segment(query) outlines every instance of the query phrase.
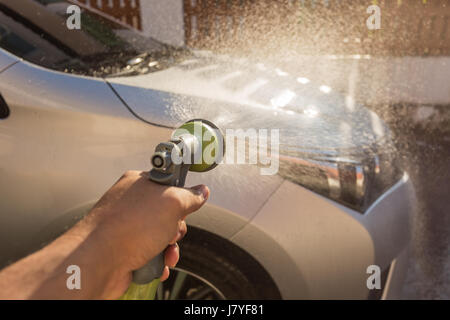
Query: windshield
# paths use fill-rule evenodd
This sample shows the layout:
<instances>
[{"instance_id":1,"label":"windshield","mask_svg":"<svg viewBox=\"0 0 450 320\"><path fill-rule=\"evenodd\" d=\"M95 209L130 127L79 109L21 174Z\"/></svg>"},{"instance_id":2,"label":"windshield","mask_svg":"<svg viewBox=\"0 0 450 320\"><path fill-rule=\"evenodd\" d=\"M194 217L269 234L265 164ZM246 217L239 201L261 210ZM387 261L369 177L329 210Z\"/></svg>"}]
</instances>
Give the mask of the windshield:
<instances>
[{"instance_id":1,"label":"windshield","mask_svg":"<svg viewBox=\"0 0 450 320\"><path fill-rule=\"evenodd\" d=\"M72 1L48 0L0 0L0 47L28 61L54 70L77 74L101 77L143 74L167 68L183 58L187 54L186 50L164 44L140 33L122 22L77 2L77 6L80 10L80 24L82 28L69 28L68 20L71 12L68 7L72 5Z\"/></svg>"}]
</instances>

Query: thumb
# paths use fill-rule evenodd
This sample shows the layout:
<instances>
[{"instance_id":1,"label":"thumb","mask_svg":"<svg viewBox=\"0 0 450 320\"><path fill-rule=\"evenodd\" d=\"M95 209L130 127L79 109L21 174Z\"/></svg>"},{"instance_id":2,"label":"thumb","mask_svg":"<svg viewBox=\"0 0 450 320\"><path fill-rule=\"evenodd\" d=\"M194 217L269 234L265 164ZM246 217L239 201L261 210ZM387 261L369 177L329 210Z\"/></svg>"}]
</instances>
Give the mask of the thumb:
<instances>
[{"instance_id":1,"label":"thumb","mask_svg":"<svg viewBox=\"0 0 450 320\"><path fill-rule=\"evenodd\" d=\"M206 202L210 194L209 188L204 185L199 185L189 188L182 188L178 189L180 193L179 195L182 200L183 204L183 209L181 213L183 219L189 214L194 212L200 209Z\"/></svg>"}]
</instances>

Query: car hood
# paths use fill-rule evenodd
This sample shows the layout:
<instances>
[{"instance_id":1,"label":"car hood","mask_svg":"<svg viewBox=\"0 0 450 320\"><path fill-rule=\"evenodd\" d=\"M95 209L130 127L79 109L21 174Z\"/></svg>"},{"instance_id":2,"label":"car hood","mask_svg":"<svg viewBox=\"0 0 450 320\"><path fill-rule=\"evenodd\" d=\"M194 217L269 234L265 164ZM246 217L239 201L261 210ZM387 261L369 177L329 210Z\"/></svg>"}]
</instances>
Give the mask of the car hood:
<instances>
[{"instance_id":1,"label":"car hood","mask_svg":"<svg viewBox=\"0 0 450 320\"><path fill-rule=\"evenodd\" d=\"M137 76L108 78L107 81L135 115L147 122L157 125L175 127L188 120L195 118L203 118L213 122L223 129L279 129L281 149L287 152L325 151L329 153L340 152L344 149L356 150L386 141L389 135L389 131L383 121L374 113L363 106L323 85L311 82L300 74L295 74L259 63L255 63L244 59L239 60L221 56L197 54L179 64L164 70Z\"/></svg>"}]
</instances>

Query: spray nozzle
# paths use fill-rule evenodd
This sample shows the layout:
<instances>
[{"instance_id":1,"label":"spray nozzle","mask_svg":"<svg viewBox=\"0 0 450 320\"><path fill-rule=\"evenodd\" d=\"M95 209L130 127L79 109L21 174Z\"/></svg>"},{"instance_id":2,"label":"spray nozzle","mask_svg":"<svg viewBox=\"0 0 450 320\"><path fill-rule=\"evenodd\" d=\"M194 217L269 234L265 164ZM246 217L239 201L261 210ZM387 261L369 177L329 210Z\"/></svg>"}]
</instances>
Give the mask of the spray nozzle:
<instances>
[{"instance_id":1,"label":"spray nozzle","mask_svg":"<svg viewBox=\"0 0 450 320\"><path fill-rule=\"evenodd\" d=\"M154 154L151 161L154 168L159 169L166 168L170 165L168 161L169 160L170 162L170 158L167 153L158 153Z\"/></svg>"},{"instance_id":2,"label":"spray nozzle","mask_svg":"<svg viewBox=\"0 0 450 320\"><path fill-rule=\"evenodd\" d=\"M204 172L213 169L221 160L225 152L223 135L219 129L212 123L206 120L196 119L187 122L175 130L170 141L161 143L157 146L151 160L153 168L150 172L150 180L162 184L183 187L188 171Z\"/></svg>"}]
</instances>

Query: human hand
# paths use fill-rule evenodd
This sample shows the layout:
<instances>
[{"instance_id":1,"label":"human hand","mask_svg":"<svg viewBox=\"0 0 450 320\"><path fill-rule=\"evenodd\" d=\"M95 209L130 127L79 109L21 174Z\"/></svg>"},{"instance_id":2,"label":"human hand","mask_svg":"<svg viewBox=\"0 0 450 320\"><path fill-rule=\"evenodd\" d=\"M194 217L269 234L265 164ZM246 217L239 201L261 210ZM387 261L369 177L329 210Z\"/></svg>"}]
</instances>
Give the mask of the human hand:
<instances>
[{"instance_id":1,"label":"human hand","mask_svg":"<svg viewBox=\"0 0 450 320\"><path fill-rule=\"evenodd\" d=\"M91 232L107 246L106 250L113 252L113 258L117 271L115 278L108 286L108 295L119 296L128 288L131 280L131 272L143 266L165 249L165 262L166 266L161 277L162 282L169 277L169 267L174 267L179 260L179 248L176 242L183 238L187 231L185 216L199 209L206 201L209 196L209 189L202 185L191 188L180 188L161 185L151 182L148 178L148 173L135 171L129 171L122 176L104 195L85 218L70 232Z\"/></svg>"}]
</instances>

